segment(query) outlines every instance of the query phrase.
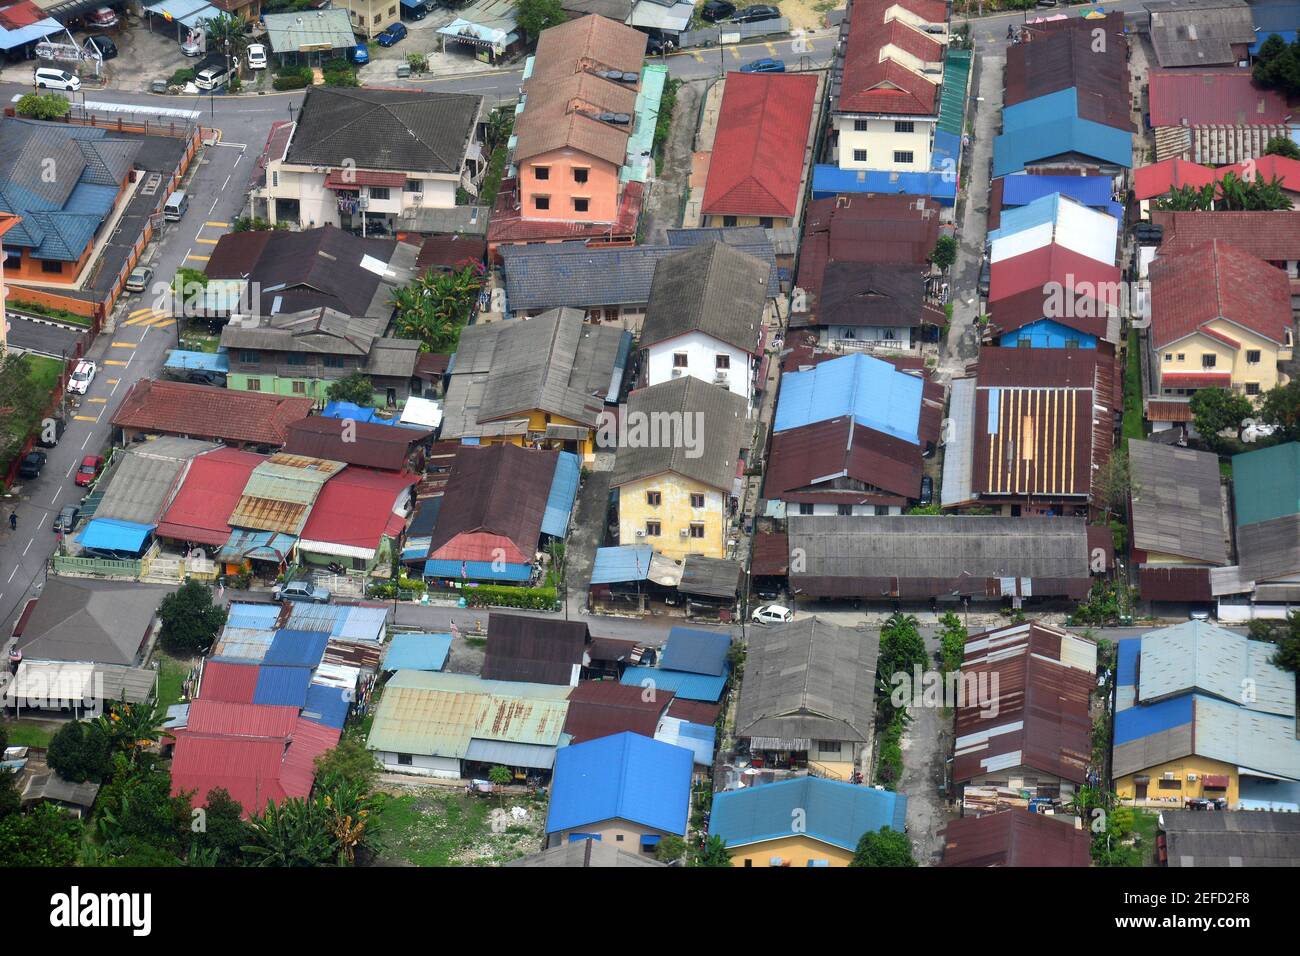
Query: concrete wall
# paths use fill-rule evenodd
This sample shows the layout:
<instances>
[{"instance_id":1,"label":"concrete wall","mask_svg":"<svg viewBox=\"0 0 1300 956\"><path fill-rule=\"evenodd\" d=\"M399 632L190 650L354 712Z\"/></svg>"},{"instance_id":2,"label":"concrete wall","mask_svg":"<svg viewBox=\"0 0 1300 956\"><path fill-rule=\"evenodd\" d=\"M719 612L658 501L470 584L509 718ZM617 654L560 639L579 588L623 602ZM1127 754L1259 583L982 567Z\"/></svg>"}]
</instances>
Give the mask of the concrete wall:
<instances>
[{"instance_id":1,"label":"concrete wall","mask_svg":"<svg viewBox=\"0 0 1300 956\"><path fill-rule=\"evenodd\" d=\"M675 356L684 355L687 363L680 374L687 374L713 385L719 372L717 365L719 356L724 356L727 364L726 374L728 391L745 398L752 405L750 356L744 351L701 332L692 332L650 345L647 350L646 377L648 385L653 386L674 379Z\"/></svg>"},{"instance_id":2,"label":"concrete wall","mask_svg":"<svg viewBox=\"0 0 1300 956\"><path fill-rule=\"evenodd\" d=\"M1148 776L1150 780L1147 786L1147 799L1163 797L1178 798L1176 802L1172 800L1159 800L1153 802L1171 807L1181 806L1183 800L1190 798L1226 798L1230 807L1235 807L1239 800L1239 782L1236 766L1194 755L1153 766L1143 770L1138 774L1129 774L1115 779L1115 790L1121 802L1133 803L1136 797L1137 787L1133 777L1140 775ZM1228 776L1228 788L1224 790L1205 790L1204 785L1205 774ZM1178 788L1161 787L1166 772L1174 774ZM1194 774L1198 778L1194 782L1187 779L1188 774ZM1143 805L1139 799L1138 805Z\"/></svg>"},{"instance_id":3,"label":"concrete wall","mask_svg":"<svg viewBox=\"0 0 1300 956\"><path fill-rule=\"evenodd\" d=\"M665 474L625 484L619 488L619 539L621 544L648 544L669 558L680 559L689 553L718 558L725 558L726 493L675 474ZM648 521L659 521L660 535L637 537L636 532L645 530ZM703 524L703 537L697 538L681 535L693 524ZM692 508L690 498L692 494L704 495L704 508ZM655 506L648 504L647 492L659 492L661 504Z\"/></svg>"},{"instance_id":4,"label":"concrete wall","mask_svg":"<svg viewBox=\"0 0 1300 956\"><path fill-rule=\"evenodd\" d=\"M827 861L831 867L847 867L853 858L851 851L815 840L805 835L793 835L785 838L772 840L729 849L733 867L766 867L774 865L796 867L807 867L810 861ZM777 857L782 861L778 864L773 862Z\"/></svg>"},{"instance_id":5,"label":"concrete wall","mask_svg":"<svg viewBox=\"0 0 1300 956\"><path fill-rule=\"evenodd\" d=\"M1230 372L1232 387L1244 390L1248 384L1256 384L1261 393L1274 387L1278 382L1278 359L1290 357L1290 349L1280 349L1278 345L1253 332L1223 320L1213 320L1207 327L1240 343L1240 349L1235 349L1223 341L1198 333L1161 349L1154 357L1161 375L1161 388L1178 387L1176 382L1165 383L1164 372ZM1259 350L1260 362L1251 364L1246 359L1249 350ZM1215 355L1214 368L1203 368L1204 355Z\"/></svg>"},{"instance_id":6,"label":"concrete wall","mask_svg":"<svg viewBox=\"0 0 1300 956\"><path fill-rule=\"evenodd\" d=\"M382 751L374 751L375 757L387 771L458 780L461 776L460 760L454 758L422 755L410 755L411 764L400 764L397 753Z\"/></svg>"},{"instance_id":7,"label":"concrete wall","mask_svg":"<svg viewBox=\"0 0 1300 956\"><path fill-rule=\"evenodd\" d=\"M670 835L665 831L620 819L612 819L597 823L548 834L548 846L553 847L568 843L571 834L587 834L599 837L601 842L628 853L641 854L641 836L663 836ZM685 836L679 833L671 835Z\"/></svg>"},{"instance_id":8,"label":"concrete wall","mask_svg":"<svg viewBox=\"0 0 1300 956\"><path fill-rule=\"evenodd\" d=\"M912 172L924 172L930 170L933 121L920 117L910 120L857 117L866 121L866 130L856 130L853 116L835 116L833 124L838 133L838 167L847 170L855 169ZM911 163L895 162L894 153L908 151L913 154ZM913 132L897 132L897 122L913 122ZM859 158L855 153L860 150L866 150L865 159Z\"/></svg>"},{"instance_id":9,"label":"concrete wall","mask_svg":"<svg viewBox=\"0 0 1300 956\"><path fill-rule=\"evenodd\" d=\"M593 222L613 222L617 217L620 193L618 166L574 149L564 148L530 158L519 164L520 215L525 219L541 221ZM586 197L588 204L587 212L576 211L573 200ZM580 183L575 180L574 170L586 170L588 182ZM537 209L537 196L549 196L549 208ZM538 169L547 170L547 179L538 179Z\"/></svg>"}]
</instances>

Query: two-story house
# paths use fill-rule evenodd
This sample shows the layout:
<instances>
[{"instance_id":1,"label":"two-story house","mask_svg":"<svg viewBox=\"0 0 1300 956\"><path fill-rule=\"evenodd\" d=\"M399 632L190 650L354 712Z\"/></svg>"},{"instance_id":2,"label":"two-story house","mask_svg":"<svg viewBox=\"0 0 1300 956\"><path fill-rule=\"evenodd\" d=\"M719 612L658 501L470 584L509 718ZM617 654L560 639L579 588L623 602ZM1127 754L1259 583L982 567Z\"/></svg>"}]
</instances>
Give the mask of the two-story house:
<instances>
[{"instance_id":1,"label":"two-story house","mask_svg":"<svg viewBox=\"0 0 1300 956\"><path fill-rule=\"evenodd\" d=\"M643 383L652 386L680 377L689 376L727 389L752 404L753 362L758 350L767 299L770 265L725 243L710 242L661 259L656 266L640 344L645 354Z\"/></svg>"},{"instance_id":2,"label":"two-story house","mask_svg":"<svg viewBox=\"0 0 1300 956\"><path fill-rule=\"evenodd\" d=\"M414 208L454 208L458 189L474 192L485 166L477 134L482 104L481 96L430 91L365 88L310 87L288 136L274 129L268 142L264 179L251 191L254 210L271 222L306 228L325 225L392 233L398 216Z\"/></svg>"}]
</instances>

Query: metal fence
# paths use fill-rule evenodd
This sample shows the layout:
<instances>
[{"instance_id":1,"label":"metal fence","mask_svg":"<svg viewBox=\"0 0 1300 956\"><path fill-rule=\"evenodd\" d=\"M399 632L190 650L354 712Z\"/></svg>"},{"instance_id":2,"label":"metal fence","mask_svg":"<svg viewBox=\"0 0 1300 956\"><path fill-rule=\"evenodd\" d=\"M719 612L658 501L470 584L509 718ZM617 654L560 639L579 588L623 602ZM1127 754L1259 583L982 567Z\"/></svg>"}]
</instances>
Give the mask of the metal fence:
<instances>
[{"instance_id":1,"label":"metal fence","mask_svg":"<svg viewBox=\"0 0 1300 956\"><path fill-rule=\"evenodd\" d=\"M724 45L741 42L759 37L790 33L790 21L786 17L749 23L727 23L703 29L682 31L675 42L678 49Z\"/></svg>"}]
</instances>

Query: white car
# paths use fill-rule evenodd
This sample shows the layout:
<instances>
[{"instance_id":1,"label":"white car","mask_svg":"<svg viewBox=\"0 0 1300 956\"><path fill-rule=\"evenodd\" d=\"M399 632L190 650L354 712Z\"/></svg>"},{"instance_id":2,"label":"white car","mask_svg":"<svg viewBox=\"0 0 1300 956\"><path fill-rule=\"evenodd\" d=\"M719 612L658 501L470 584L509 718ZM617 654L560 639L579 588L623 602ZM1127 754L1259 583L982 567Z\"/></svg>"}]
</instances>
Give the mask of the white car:
<instances>
[{"instance_id":1,"label":"white car","mask_svg":"<svg viewBox=\"0 0 1300 956\"><path fill-rule=\"evenodd\" d=\"M39 66L34 69L33 82L38 89L54 89L75 92L81 90L81 81L77 76L64 70L53 67Z\"/></svg>"},{"instance_id":2,"label":"white car","mask_svg":"<svg viewBox=\"0 0 1300 956\"><path fill-rule=\"evenodd\" d=\"M69 392L85 395L97 372L94 362L82 361L77 364L68 382L67 388Z\"/></svg>"},{"instance_id":3,"label":"white car","mask_svg":"<svg viewBox=\"0 0 1300 956\"><path fill-rule=\"evenodd\" d=\"M265 44L252 44L247 47L247 64L250 70L259 70L267 68L268 62Z\"/></svg>"},{"instance_id":4,"label":"white car","mask_svg":"<svg viewBox=\"0 0 1300 956\"><path fill-rule=\"evenodd\" d=\"M783 606L774 604L761 606L754 611L750 620L755 624L766 625L788 623L793 620L793 611Z\"/></svg>"}]
</instances>

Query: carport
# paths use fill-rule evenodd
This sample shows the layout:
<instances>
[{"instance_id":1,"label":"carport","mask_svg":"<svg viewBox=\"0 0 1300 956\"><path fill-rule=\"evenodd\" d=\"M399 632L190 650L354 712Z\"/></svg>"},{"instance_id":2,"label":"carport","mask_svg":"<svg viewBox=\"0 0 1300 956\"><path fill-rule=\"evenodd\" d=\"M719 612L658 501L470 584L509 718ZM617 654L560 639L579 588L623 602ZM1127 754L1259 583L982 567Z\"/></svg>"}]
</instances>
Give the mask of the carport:
<instances>
[{"instance_id":1,"label":"carport","mask_svg":"<svg viewBox=\"0 0 1300 956\"><path fill-rule=\"evenodd\" d=\"M194 29L202 22L214 19L223 12L207 0L162 0L144 7L150 32L174 32L176 41L180 43L190 31ZM162 29L155 29L156 25L162 23Z\"/></svg>"}]
</instances>

